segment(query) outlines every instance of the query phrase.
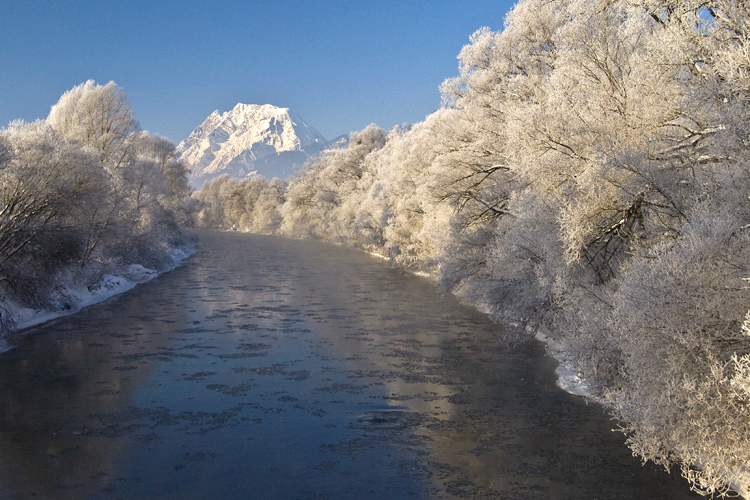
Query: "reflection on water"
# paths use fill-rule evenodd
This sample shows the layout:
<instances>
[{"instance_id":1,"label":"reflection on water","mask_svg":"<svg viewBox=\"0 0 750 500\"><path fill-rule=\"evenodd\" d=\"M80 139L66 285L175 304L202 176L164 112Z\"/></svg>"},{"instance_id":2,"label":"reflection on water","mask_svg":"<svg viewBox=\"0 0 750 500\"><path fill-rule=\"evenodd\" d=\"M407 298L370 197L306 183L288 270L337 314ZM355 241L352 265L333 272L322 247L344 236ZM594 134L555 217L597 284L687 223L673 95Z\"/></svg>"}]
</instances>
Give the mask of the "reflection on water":
<instances>
[{"instance_id":1,"label":"reflection on water","mask_svg":"<svg viewBox=\"0 0 750 500\"><path fill-rule=\"evenodd\" d=\"M202 233L201 251L188 264L126 294L44 327L24 338L19 348L0 355L0 499L210 498L245 499L329 498L693 499L685 482L633 459L602 409L559 391L554 384L554 364L537 345L508 348L499 341L500 330L479 313L435 292L427 281L404 274L365 254L321 243L233 233Z\"/></svg>"}]
</instances>

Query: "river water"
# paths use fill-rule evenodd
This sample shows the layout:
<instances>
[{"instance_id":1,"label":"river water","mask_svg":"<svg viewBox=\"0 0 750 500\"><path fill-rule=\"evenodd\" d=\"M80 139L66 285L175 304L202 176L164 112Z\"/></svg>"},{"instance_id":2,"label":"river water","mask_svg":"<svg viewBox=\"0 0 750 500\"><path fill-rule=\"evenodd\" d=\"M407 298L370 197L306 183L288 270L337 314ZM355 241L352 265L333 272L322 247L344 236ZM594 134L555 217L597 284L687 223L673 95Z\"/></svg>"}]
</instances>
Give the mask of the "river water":
<instances>
[{"instance_id":1,"label":"river water","mask_svg":"<svg viewBox=\"0 0 750 500\"><path fill-rule=\"evenodd\" d=\"M441 296L427 280L406 274L367 254L318 242L234 233L203 232L198 252L184 266L115 298L37 329L21 339L18 347L0 355L0 499L325 499L478 498L521 499L697 499L684 480L632 457L614 423L600 407L556 388L553 361L539 344L510 347L503 345L501 327L449 296Z\"/></svg>"}]
</instances>

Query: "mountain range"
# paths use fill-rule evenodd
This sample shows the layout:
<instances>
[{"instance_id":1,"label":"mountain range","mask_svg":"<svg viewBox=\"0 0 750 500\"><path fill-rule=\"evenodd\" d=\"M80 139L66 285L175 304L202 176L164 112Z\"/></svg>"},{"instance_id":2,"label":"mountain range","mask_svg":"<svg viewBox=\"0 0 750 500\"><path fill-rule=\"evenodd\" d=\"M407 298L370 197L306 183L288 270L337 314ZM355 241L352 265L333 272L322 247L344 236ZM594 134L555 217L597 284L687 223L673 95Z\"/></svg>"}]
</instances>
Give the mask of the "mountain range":
<instances>
[{"instance_id":1,"label":"mountain range","mask_svg":"<svg viewBox=\"0 0 750 500\"><path fill-rule=\"evenodd\" d=\"M191 168L191 181L198 190L206 182L222 174L240 178L255 174L270 178L276 177L285 178L291 175L308 159L326 149L347 146L347 136L341 136L330 142L301 118L287 108L280 108L269 104L259 105L238 103L233 109L221 114L217 110L212 113L184 140L177 145L176 155Z\"/></svg>"}]
</instances>

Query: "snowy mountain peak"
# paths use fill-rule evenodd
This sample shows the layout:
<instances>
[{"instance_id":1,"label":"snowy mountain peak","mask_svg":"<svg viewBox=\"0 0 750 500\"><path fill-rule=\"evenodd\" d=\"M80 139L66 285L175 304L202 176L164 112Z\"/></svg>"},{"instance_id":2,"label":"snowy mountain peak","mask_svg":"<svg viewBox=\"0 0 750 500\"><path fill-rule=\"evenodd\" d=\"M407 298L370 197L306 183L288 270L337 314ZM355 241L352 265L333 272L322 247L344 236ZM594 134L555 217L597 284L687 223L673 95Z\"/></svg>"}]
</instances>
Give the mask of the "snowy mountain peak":
<instances>
[{"instance_id":1,"label":"snowy mountain peak","mask_svg":"<svg viewBox=\"0 0 750 500\"><path fill-rule=\"evenodd\" d=\"M231 110L220 114L218 110L210 114L177 148L178 157L191 167L193 182L198 188L206 181L225 173L237 177L244 177L256 172L269 177L283 177L289 175L295 165L301 165L309 155L320 152L326 143L324 137L288 108L280 108L269 104L261 105L239 103Z\"/></svg>"}]
</instances>

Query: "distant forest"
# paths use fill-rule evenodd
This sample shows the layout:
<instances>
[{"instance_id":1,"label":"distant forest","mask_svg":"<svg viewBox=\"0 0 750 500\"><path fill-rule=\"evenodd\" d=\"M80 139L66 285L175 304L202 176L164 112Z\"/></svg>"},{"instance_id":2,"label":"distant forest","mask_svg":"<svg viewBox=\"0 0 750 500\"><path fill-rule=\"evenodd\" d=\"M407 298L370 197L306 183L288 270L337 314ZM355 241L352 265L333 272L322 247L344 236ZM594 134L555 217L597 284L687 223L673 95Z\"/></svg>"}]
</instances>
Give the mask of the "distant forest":
<instances>
[{"instance_id":1,"label":"distant forest","mask_svg":"<svg viewBox=\"0 0 750 500\"><path fill-rule=\"evenodd\" d=\"M442 84L443 107L420 123L387 132L373 125L352 135L348 149L326 151L290 180L218 177L196 194L199 226L324 239L381 254L400 266L430 275L446 290L489 311L492 318L503 324L509 341L523 341L541 330L562 343L596 397L612 411L635 454L668 468L677 465L698 492L729 495L728 486L745 487L750 483L750 186L750 17L746 2L734 0L522 0L509 14L503 31L478 30L459 54L459 76ZM131 194L121 213L133 214L137 204ZM181 213L167 204L162 213Z\"/></svg>"}]
</instances>

